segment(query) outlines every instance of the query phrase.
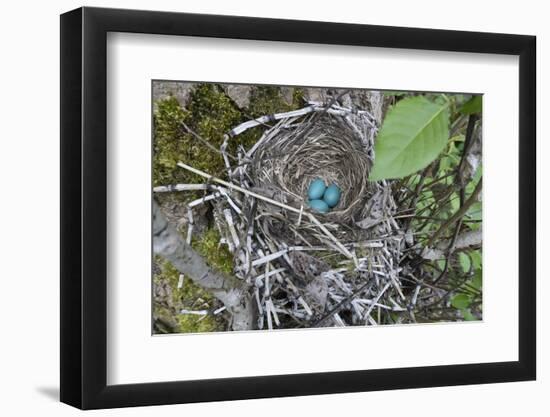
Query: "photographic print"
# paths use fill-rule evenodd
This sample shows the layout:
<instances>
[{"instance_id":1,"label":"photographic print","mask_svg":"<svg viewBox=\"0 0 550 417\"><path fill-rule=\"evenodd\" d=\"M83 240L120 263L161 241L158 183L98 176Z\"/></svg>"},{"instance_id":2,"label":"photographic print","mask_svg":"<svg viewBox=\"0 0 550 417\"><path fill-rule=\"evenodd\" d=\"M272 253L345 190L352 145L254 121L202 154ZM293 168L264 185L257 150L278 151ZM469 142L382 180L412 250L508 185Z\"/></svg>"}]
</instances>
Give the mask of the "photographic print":
<instances>
[{"instance_id":1,"label":"photographic print","mask_svg":"<svg viewBox=\"0 0 550 417\"><path fill-rule=\"evenodd\" d=\"M152 272L153 334L191 333L439 323L482 320L482 96L464 93L397 91L152 80L152 196L153 267Z\"/></svg>"}]
</instances>

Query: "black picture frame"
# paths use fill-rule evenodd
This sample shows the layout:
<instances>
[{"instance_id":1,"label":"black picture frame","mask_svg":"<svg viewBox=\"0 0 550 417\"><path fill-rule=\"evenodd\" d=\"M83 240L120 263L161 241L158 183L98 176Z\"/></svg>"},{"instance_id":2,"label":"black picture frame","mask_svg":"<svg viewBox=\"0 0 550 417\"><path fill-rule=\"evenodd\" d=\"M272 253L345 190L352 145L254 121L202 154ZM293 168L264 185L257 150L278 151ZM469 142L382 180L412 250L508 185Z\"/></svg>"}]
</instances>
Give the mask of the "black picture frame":
<instances>
[{"instance_id":1,"label":"black picture frame","mask_svg":"<svg viewBox=\"0 0 550 417\"><path fill-rule=\"evenodd\" d=\"M287 20L161 12L94 8L84 7L61 15L61 362L61 401L82 409L88 409L336 393L533 380L536 376L536 147L535 142L536 126L536 38L532 36ZM519 57L519 303L519 361L506 362L267 376L107 386L107 303L106 247L107 243L107 116L106 41L108 32L122 32L278 41L514 55Z\"/></svg>"}]
</instances>

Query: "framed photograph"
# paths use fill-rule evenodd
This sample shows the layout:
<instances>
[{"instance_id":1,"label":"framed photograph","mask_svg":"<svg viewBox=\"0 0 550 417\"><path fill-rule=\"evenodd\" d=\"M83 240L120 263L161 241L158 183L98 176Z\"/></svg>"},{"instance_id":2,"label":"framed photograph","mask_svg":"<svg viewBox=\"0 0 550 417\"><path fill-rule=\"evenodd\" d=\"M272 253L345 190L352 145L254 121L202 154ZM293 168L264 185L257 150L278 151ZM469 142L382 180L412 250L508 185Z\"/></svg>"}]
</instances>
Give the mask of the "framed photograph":
<instances>
[{"instance_id":1,"label":"framed photograph","mask_svg":"<svg viewBox=\"0 0 550 417\"><path fill-rule=\"evenodd\" d=\"M92 8L85 7L61 15L61 402L87 409L533 380L536 375L535 37L531 36L242 17Z\"/></svg>"}]
</instances>

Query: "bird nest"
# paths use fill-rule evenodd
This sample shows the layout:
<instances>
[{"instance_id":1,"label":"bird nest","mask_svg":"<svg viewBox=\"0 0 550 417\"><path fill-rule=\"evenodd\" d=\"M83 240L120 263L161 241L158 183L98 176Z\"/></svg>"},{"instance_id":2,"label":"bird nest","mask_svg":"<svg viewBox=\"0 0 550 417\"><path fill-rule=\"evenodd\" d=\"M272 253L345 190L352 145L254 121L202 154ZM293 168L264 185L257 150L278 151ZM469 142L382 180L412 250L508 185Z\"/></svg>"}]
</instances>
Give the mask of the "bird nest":
<instances>
[{"instance_id":1,"label":"bird nest","mask_svg":"<svg viewBox=\"0 0 550 417\"><path fill-rule=\"evenodd\" d=\"M227 246L234 256L234 274L248 284L258 307L258 328L341 326L393 322L390 314L408 310L398 277L404 236L394 217L396 210L390 184L385 181L369 182L368 177L374 158L374 143L379 121L368 111L351 107L343 107L334 101L330 103L311 103L303 109L261 117L244 123L231 130L220 150L226 166L227 179L219 179L179 162L180 166L206 178L205 184L183 184L156 188L155 192L205 189L205 196L188 204L187 239L190 243L193 227L193 209L200 204L211 204L216 225L222 237L220 244ZM343 191L339 203L330 213L322 214L312 211L307 205L307 188L315 177L337 185ZM264 127L264 133L251 149L240 147L234 156L227 153L228 144L235 137L250 129Z\"/></svg>"},{"instance_id":2,"label":"bird nest","mask_svg":"<svg viewBox=\"0 0 550 417\"><path fill-rule=\"evenodd\" d=\"M284 125L271 129L254 154L249 168L251 180L258 187L279 192L279 198L295 206L307 206L307 194L310 183L317 178L321 178L328 184L336 184L342 192L339 202L329 213L317 215L328 221L344 224L350 224L363 209L373 187L369 184L368 177L372 163L372 144L366 136L367 126L363 126L364 130L354 130L353 125L345 118L325 114L312 121L288 127Z\"/></svg>"}]
</instances>

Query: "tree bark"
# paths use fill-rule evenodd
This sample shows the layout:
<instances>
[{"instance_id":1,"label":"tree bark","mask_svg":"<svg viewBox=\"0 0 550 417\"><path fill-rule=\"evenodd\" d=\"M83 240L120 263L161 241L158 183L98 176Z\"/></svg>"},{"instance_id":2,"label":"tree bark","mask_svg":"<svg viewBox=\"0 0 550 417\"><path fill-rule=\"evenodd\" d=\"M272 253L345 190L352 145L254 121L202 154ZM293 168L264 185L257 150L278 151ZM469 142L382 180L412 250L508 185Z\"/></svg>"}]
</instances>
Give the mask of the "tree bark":
<instances>
[{"instance_id":1,"label":"tree bark","mask_svg":"<svg viewBox=\"0 0 550 417\"><path fill-rule=\"evenodd\" d=\"M244 282L235 277L229 276L216 271L206 264L203 258L189 246L171 224L167 222L156 201L153 201L153 248L155 253L170 261L177 270L190 278L193 282L209 292L223 303L232 315L232 321L231 326L233 330L249 330L255 328L256 321L256 309L247 286Z\"/></svg>"}]
</instances>

